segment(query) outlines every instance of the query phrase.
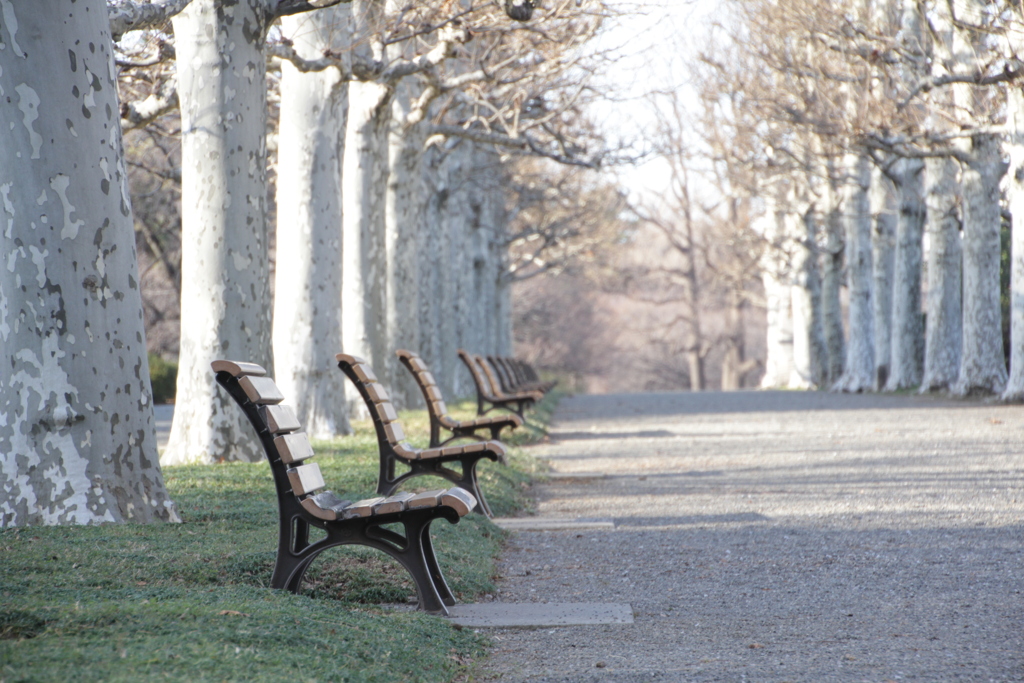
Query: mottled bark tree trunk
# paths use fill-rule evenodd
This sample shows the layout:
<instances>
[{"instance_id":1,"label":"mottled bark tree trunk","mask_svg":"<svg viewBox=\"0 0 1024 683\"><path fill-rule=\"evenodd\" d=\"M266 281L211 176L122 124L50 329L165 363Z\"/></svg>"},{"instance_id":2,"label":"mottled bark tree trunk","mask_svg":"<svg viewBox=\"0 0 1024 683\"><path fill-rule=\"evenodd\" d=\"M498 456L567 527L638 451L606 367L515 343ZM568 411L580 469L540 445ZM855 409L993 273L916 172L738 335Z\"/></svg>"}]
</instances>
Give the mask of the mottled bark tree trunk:
<instances>
[{"instance_id":1,"label":"mottled bark tree trunk","mask_svg":"<svg viewBox=\"0 0 1024 683\"><path fill-rule=\"evenodd\" d=\"M999 185L1006 168L1001 156L1000 138L993 134L976 134L972 139L971 162L962 166L962 178L964 215L963 274L963 341L960 374L952 390L960 395L1003 392L1007 380L1001 322L1000 291L1000 234L1001 220Z\"/></svg>"},{"instance_id":2,"label":"mottled bark tree trunk","mask_svg":"<svg viewBox=\"0 0 1024 683\"><path fill-rule=\"evenodd\" d=\"M384 383L388 384L387 344L385 211L388 171L388 151L387 139L392 92L386 85L375 82L352 81L349 86L349 107L345 141L342 177L342 193L345 199L343 220L342 323L343 348L345 352L368 360ZM379 0L355 0L352 4L352 35L357 36L375 36L382 18L383 3ZM356 40L355 53L374 60L383 60L382 46L372 39ZM351 383L345 383L350 410L363 415L364 405Z\"/></svg>"},{"instance_id":3,"label":"mottled bark tree trunk","mask_svg":"<svg viewBox=\"0 0 1024 683\"><path fill-rule=\"evenodd\" d=\"M962 252L959 211L960 203L959 170L957 162L949 157L925 160L926 229L928 236L929 248L927 254L927 288L924 373L921 384L921 392L947 389L955 382L959 372L962 344L962 290L961 286Z\"/></svg>"},{"instance_id":4,"label":"mottled bark tree trunk","mask_svg":"<svg viewBox=\"0 0 1024 683\"><path fill-rule=\"evenodd\" d=\"M872 287L871 216L868 196L871 180L870 160L866 156L850 154L844 161L849 176L844 187L843 216L846 234L846 266L849 297L849 335L844 374L834 386L835 390L852 392L871 391L875 384L874 339L874 312Z\"/></svg>"},{"instance_id":5,"label":"mottled bark tree trunk","mask_svg":"<svg viewBox=\"0 0 1024 683\"><path fill-rule=\"evenodd\" d=\"M921 296L923 233L926 214L923 178L923 164L917 160L900 161L898 172L900 178L899 191L900 210L895 253L895 267L893 285L893 313L892 317L891 370L884 390L891 391L921 385L923 367L924 331Z\"/></svg>"},{"instance_id":6,"label":"mottled bark tree trunk","mask_svg":"<svg viewBox=\"0 0 1024 683\"><path fill-rule=\"evenodd\" d=\"M295 410L304 430L314 438L329 438L349 432L342 373L337 370L334 355L341 351L341 231L342 219L341 172L348 90L337 69L303 73L286 61L282 66L280 118L278 143L276 273L274 299L273 345L277 384ZM281 28L302 58L317 59L328 49L344 54L348 42L347 5L283 19Z\"/></svg>"},{"instance_id":7,"label":"mottled bark tree trunk","mask_svg":"<svg viewBox=\"0 0 1024 683\"><path fill-rule=\"evenodd\" d=\"M1021 401L1024 397L1024 91L1018 85L1008 89L1008 124L1010 131L1006 147L1009 158L1009 180L1006 185L1006 193L1010 212L1012 216L1011 263L1011 339L1009 376L1003 395L1004 400Z\"/></svg>"},{"instance_id":8,"label":"mottled bark tree trunk","mask_svg":"<svg viewBox=\"0 0 1024 683\"><path fill-rule=\"evenodd\" d=\"M883 389L890 375L892 320L892 288L895 257L895 236L898 219L896 202L897 188L877 167L872 173L872 182L870 194L871 212L874 225L872 236L875 342L875 367L876 389Z\"/></svg>"},{"instance_id":9,"label":"mottled bark tree trunk","mask_svg":"<svg viewBox=\"0 0 1024 683\"><path fill-rule=\"evenodd\" d=\"M843 278L844 246L842 235L841 216L838 207L833 206L826 214L826 234L825 247L822 254L822 315L827 354L825 386L833 386L842 377L845 359L845 339L843 327L841 299L840 293Z\"/></svg>"},{"instance_id":10,"label":"mottled bark tree trunk","mask_svg":"<svg viewBox=\"0 0 1024 683\"><path fill-rule=\"evenodd\" d=\"M770 196L766 201L763 233L768 244L762 263L762 277L766 302L766 353L765 372L761 384L762 388L788 387L793 368L793 327L791 287L787 256L783 248L784 214Z\"/></svg>"},{"instance_id":11,"label":"mottled bark tree trunk","mask_svg":"<svg viewBox=\"0 0 1024 683\"><path fill-rule=\"evenodd\" d=\"M421 344L419 318L420 301L419 270L423 257L419 243L423 235L426 196L423 180L423 156L426 137L421 123L408 124L406 119L410 112L413 86L406 80L396 86L388 140L390 169L387 187L386 226L386 283L387 341L389 349L408 349L419 352ZM393 379L391 387L393 397L399 405L422 405L422 396L412 375L401 367L392 352L387 355L388 373Z\"/></svg>"},{"instance_id":12,"label":"mottled bark tree trunk","mask_svg":"<svg viewBox=\"0 0 1024 683\"><path fill-rule=\"evenodd\" d=\"M794 248L792 297L793 325L793 369L789 382L790 388L809 388L822 386L826 373L825 361L827 353L825 341L821 305L821 279L818 267L817 238L817 224L812 205L801 216L793 215L788 217L792 222ZM734 316L729 306L727 316L731 322Z\"/></svg>"},{"instance_id":13,"label":"mottled bark tree trunk","mask_svg":"<svg viewBox=\"0 0 1024 683\"><path fill-rule=\"evenodd\" d=\"M264 42L270 16L264 0L233 1L195 0L174 19L182 130L182 318L175 416L163 461L169 464L230 460L259 461L263 451L237 405L216 384L209 363L218 358L253 361L273 372L271 352L271 309L266 212L266 94Z\"/></svg>"},{"instance_id":14,"label":"mottled bark tree trunk","mask_svg":"<svg viewBox=\"0 0 1024 683\"><path fill-rule=\"evenodd\" d=\"M179 521L159 468L128 184L124 163L110 30L104 1L83 0L56 8L46 3L4 3L0 27L0 125L5 133L0 149L0 249L5 263L0 272L0 440L0 528L39 524L92 524L106 522Z\"/></svg>"}]
</instances>

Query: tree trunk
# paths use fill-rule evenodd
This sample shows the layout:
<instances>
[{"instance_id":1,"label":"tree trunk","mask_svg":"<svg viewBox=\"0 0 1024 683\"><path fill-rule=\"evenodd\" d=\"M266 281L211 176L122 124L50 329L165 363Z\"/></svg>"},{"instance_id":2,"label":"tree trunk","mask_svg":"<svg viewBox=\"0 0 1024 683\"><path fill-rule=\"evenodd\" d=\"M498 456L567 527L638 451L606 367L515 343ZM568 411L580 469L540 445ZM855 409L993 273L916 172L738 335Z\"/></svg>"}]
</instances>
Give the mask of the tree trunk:
<instances>
[{"instance_id":1,"label":"tree trunk","mask_svg":"<svg viewBox=\"0 0 1024 683\"><path fill-rule=\"evenodd\" d=\"M387 345L389 350L408 349L418 352L421 346L418 311L420 307L419 266L423 257L419 242L423 232L426 196L423 184L423 153L426 137L421 124L408 125L405 120L409 113L412 87L408 82L401 82L396 89L388 139L390 167L387 188L386 224L387 320ZM392 395L398 405L422 405L421 393L412 375L401 367L393 353L387 354L388 375L393 378L391 385Z\"/></svg>"},{"instance_id":2,"label":"tree trunk","mask_svg":"<svg viewBox=\"0 0 1024 683\"><path fill-rule=\"evenodd\" d=\"M180 521L165 488L158 461L131 207L123 154L110 30L104 1L86 0L59 9L44 3L4 3L0 29L0 93L7 101L0 111L4 140L0 147L0 245L4 266L0 271L0 450L0 528L42 524L96 524L106 522Z\"/></svg>"},{"instance_id":3,"label":"tree trunk","mask_svg":"<svg viewBox=\"0 0 1024 683\"><path fill-rule=\"evenodd\" d=\"M745 375L757 367L758 363L755 359L746 359L745 354L745 338L743 322L745 303L741 295L734 290L727 293L727 302L725 311L726 319L726 345L721 368L721 390L726 391L738 390L742 388Z\"/></svg>"},{"instance_id":4,"label":"tree trunk","mask_svg":"<svg viewBox=\"0 0 1024 683\"><path fill-rule=\"evenodd\" d=\"M929 246L927 257L927 286L924 376L921 383L921 392L949 389L956 380L959 372L962 344L962 299L961 276L962 264L961 223L958 213L960 204L959 169L956 161L947 157L925 160L926 227Z\"/></svg>"},{"instance_id":5,"label":"tree trunk","mask_svg":"<svg viewBox=\"0 0 1024 683\"><path fill-rule=\"evenodd\" d=\"M833 206L826 216L826 227L827 231L825 248L822 254L822 317L827 354L825 386L831 387L839 380L843 373L846 352L840 291L843 277L844 245L842 236L841 217L839 209Z\"/></svg>"},{"instance_id":6,"label":"tree trunk","mask_svg":"<svg viewBox=\"0 0 1024 683\"><path fill-rule=\"evenodd\" d=\"M817 224L812 206L801 216L792 215L787 217L794 222L794 247L795 253L793 265L794 281L791 288L793 324L793 367L788 384L790 388L809 388L822 386L826 372L825 362L827 354L824 333L821 305L821 277L818 269L817 238ZM727 308L727 317L734 315Z\"/></svg>"},{"instance_id":7,"label":"tree trunk","mask_svg":"<svg viewBox=\"0 0 1024 683\"><path fill-rule=\"evenodd\" d=\"M874 341L874 312L872 286L871 217L868 196L871 178L870 160L865 155L847 155L846 167L849 173L844 192L843 215L846 231L846 263L849 298L849 336L844 374L834 386L834 390L852 392L871 391L875 384Z\"/></svg>"},{"instance_id":8,"label":"tree trunk","mask_svg":"<svg viewBox=\"0 0 1024 683\"><path fill-rule=\"evenodd\" d=\"M922 378L924 342L924 321L922 317L921 289L923 234L926 212L923 181L923 164L915 159L900 162L900 207L895 260L895 275L893 283L892 354L891 371L885 390L890 391L919 386Z\"/></svg>"},{"instance_id":9,"label":"tree trunk","mask_svg":"<svg viewBox=\"0 0 1024 683\"><path fill-rule=\"evenodd\" d=\"M765 223L764 234L768 244L762 263L762 277L766 302L766 355L765 372L761 384L761 388L773 388L788 387L793 367L793 324L791 287L787 259L782 242L784 216L770 197L766 201L767 209L764 218Z\"/></svg>"},{"instance_id":10,"label":"tree trunk","mask_svg":"<svg viewBox=\"0 0 1024 683\"><path fill-rule=\"evenodd\" d=\"M893 294L892 289L894 267L896 226L898 221L896 203L897 187L877 168L873 170L870 199L874 228L872 235L875 342L875 373L876 389L883 389L890 374Z\"/></svg>"},{"instance_id":11,"label":"tree trunk","mask_svg":"<svg viewBox=\"0 0 1024 683\"><path fill-rule=\"evenodd\" d=\"M348 89L335 68L304 74L287 62L282 65L281 98L278 148L276 271L274 299L273 345L277 384L293 407L305 431L313 438L327 439L350 431L345 403L344 376L337 369L334 356L341 350L341 230L342 218L341 171ZM347 44L347 5L282 19L282 30L303 58L316 59L329 49L343 54Z\"/></svg>"},{"instance_id":12,"label":"tree trunk","mask_svg":"<svg viewBox=\"0 0 1024 683\"><path fill-rule=\"evenodd\" d=\"M168 464L232 460L257 461L263 458L262 448L235 402L216 385L209 363L220 358L257 362L273 374L271 351L271 308L266 211L266 92L264 42L269 17L262 1L252 0L229 4L218 0L195 0L173 20L176 43L182 130L182 319L176 406L169 442L162 460Z\"/></svg>"},{"instance_id":13,"label":"tree trunk","mask_svg":"<svg viewBox=\"0 0 1024 683\"><path fill-rule=\"evenodd\" d=\"M1005 400L1019 401L1024 400L1024 91L1019 87L1010 87L1008 91L1008 125L1011 132L1006 146L1010 164L1009 181L1006 185L1007 200L1012 218L1011 260L1011 340L1009 377L1003 396Z\"/></svg>"},{"instance_id":14,"label":"tree trunk","mask_svg":"<svg viewBox=\"0 0 1024 683\"><path fill-rule=\"evenodd\" d=\"M344 154L342 192L345 202L343 221L342 328L344 352L368 360L382 379L386 377L386 275L385 208L387 181L387 152L386 139L390 102L389 90L384 85L354 81L349 85L349 107ZM364 405L351 384L346 384L351 409L361 414Z\"/></svg>"},{"instance_id":15,"label":"tree trunk","mask_svg":"<svg viewBox=\"0 0 1024 683\"><path fill-rule=\"evenodd\" d=\"M963 329L963 349L959 376L952 390L959 395L1003 392L1007 379L1002 334L1000 296L1000 234L1001 220L999 183L1006 169L1001 157L1000 138L993 134L976 134L972 140L972 161L962 167L964 212Z\"/></svg>"}]
</instances>

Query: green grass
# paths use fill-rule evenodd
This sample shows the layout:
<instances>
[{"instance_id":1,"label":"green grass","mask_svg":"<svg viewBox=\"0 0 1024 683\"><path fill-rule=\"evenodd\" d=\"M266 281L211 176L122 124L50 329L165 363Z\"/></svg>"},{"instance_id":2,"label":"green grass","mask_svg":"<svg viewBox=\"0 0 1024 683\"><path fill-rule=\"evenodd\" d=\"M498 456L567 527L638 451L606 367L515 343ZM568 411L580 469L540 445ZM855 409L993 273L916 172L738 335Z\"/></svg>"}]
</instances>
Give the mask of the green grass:
<instances>
[{"instance_id":1,"label":"green grass","mask_svg":"<svg viewBox=\"0 0 1024 683\"><path fill-rule=\"evenodd\" d=\"M326 551L310 568L301 596L268 589L277 543L276 497L267 463L169 467L163 472L184 524L17 528L0 530L0 681L123 681L168 680L211 681L448 681L464 672L469 661L484 654L484 637L423 613L381 607L382 603L406 603L416 590L404 570L384 554L357 546ZM432 527L436 550L450 586L461 602L494 590L495 559L505 534L484 517L471 514L454 526L438 519ZM377 472L376 442L370 424L357 424L354 436L316 444L317 460L331 489L348 497L371 497ZM511 515L524 508L531 476L542 468L532 457L513 447L508 467L485 462L480 465L481 481L496 515ZM546 400L515 442L541 438L555 398ZM427 434L425 413L413 411L401 415L408 435ZM444 487L444 480L422 476L407 483L405 491ZM468 415L469 405L459 404L452 413ZM423 446L422 436L409 439Z\"/></svg>"}]
</instances>

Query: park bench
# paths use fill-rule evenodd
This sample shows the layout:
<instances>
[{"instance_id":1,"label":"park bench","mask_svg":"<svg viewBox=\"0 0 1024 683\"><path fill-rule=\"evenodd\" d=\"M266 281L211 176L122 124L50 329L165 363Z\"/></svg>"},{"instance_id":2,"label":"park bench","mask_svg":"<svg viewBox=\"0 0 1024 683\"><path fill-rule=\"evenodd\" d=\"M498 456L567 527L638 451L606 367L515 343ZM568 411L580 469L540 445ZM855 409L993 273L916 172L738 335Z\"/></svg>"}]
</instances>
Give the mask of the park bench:
<instances>
[{"instance_id":1,"label":"park bench","mask_svg":"<svg viewBox=\"0 0 1024 683\"><path fill-rule=\"evenodd\" d=\"M506 393L537 391L545 395L556 385L557 381L544 382L539 379L530 365L516 358L501 356L487 356L487 360L497 371L502 390Z\"/></svg>"},{"instance_id":2,"label":"park bench","mask_svg":"<svg viewBox=\"0 0 1024 683\"><path fill-rule=\"evenodd\" d=\"M457 420L448 415L446 405L434 378L427 365L415 352L399 349L396 353L402 363L412 374L424 397L430 421L430 447L439 447L461 438L470 438L478 440L486 440L478 432L490 431L490 439L498 440L501 430L507 427L514 429L523 424L523 419L517 415L511 414L478 417L470 420ZM442 429L446 430L452 434L442 442L441 437Z\"/></svg>"},{"instance_id":3,"label":"park bench","mask_svg":"<svg viewBox=\"0 0 1024 683\"><path fill-rule=\"evenodd\" d=\"M489 517L493 516L480 487L476 469L478 462L484 458L497 462L505 462L506 447L498 441L479 441L472 444L416 449L405 441L406 435L397 420L397 414L389 396L366 361L350 355L337 354L338 366L353 383L363 399L373 421L378 439L380 470L378 480L377 493L386 496L392 495L402 482L412 477L426 475L437 475L445 478L471 493L475 499L473 510ZM399 464L409 468L406 472L396 475L396 468ZM461 471L456 471L449 466L458 462Z\"/></svg>"},{"instance_id":4,"label":"park bench","mask_svg":"<svg viewBox=\"0 0 1024 683\"><path fill-rule=\"evenodd\" d=\"M543 398L542 393L534 391L506 393L502 391L499 382L487 360L481 356L470 354L462 349L458 349L458 355L470 372L476 388L478 402L478 415L483 415L497 408L508 409L523 417L526 408ZM484 408L489 403L490 407Z\"/></svg>"},{"instance_id":5,"label":"park bench","mask_svg":"<svg viewBox=\"0 0 1024 683\"><path fill-rule=\"evenodd\" d=\"M393 557L409 572L416 587L420 609L433 614L448 614L447 606L455 605L454 597L445 581L433 550L428 528L434 519L443 518L454 524L477 505L475 497L467 490L457 487L414 494L410 493L351 502L327 490L318 464L305 462L315 454L292 409L282 403L284 396L263 368L253 363L219 360L211 364L217 381L238 404L257 432L269 461L277 493L279 514L279 545L270 586L298 593L306 570L320 553L331 547L354 544L375 548ZM310 542L310 527L320 528L327 536L314 542ZM399 524L404 534L394 530Z\"/></svg>"}]
</instances>

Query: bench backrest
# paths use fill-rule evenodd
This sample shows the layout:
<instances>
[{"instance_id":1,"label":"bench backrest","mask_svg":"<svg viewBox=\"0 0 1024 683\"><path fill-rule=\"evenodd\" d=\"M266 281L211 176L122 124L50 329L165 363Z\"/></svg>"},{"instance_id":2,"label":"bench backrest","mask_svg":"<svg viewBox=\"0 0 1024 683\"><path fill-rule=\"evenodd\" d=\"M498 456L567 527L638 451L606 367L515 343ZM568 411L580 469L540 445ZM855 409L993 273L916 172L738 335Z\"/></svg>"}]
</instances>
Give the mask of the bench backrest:
<instances>
[{"instance_id":1,"label":"bench backrest","mask_svg":"<svg viewBox=\"0 0 1024 683\"><path fill-rule=\"evenodd\" d=\"M345 354L337 354L336 358L340 368L353 383L362 397L373 421L380 445L386 444L400 457L415 459L419 452L405 441L406 436L398 420L397 412L387 392L378 379L369 363L362 358Z\"/></svg>"},{"instance_id":2,"label":"bench backrest","mask_svg":"<svg viewBox=\"0 0 1024 683\"><path fill-rule=\"evenodd\" d=\"M490 383L479 367L477 357L470 354L463 349L459 349L457 353L470 372L478 393L478 397L484 400L489 401L496 397Z\"/></svg>"},{"instance_id":3,"label":"bench backrest","mask_svg":"<svg viewBox=\"0 0 1024 683\"><path fill-rule=\"evenodd\" d=\"M284 397L272 379L266 376L266 370L257 364L237 361L219 360L211 363L218 381L238 403L258 433L274 472L279 496L290 493L298 498L301 506L320 519L336 519L336 513L318 506L314 495L326 487L318 464L304 462L315 454L293 410L283 403Z\"/></svg>"},{"instance_id":4,"label":"bench backrest","mask_svg":"<svg viewBox=\"0 0 1024 683\"><path fill-rule=\"evenodd\" d=\"M430 412L439 418L447 416L447 407L434 377L426 364L419 355L411 351L401 349L396 351L396 354L404 365L410 370L415 378Z\"/></svg>"}]
</instances>

